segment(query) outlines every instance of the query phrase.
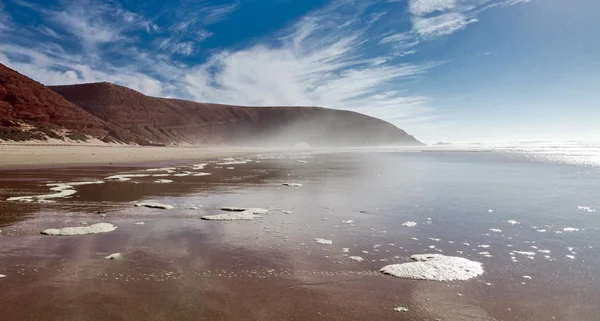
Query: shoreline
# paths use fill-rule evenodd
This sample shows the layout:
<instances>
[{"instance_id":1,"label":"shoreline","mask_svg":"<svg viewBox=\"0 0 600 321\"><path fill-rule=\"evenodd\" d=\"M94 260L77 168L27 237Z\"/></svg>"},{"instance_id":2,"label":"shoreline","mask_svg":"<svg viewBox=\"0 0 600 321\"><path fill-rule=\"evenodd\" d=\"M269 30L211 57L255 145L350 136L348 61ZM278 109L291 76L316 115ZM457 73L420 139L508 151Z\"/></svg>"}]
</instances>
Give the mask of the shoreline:
<instances>
[{"instance_id":1,"label":"shoreline","mask_svg":"<svg viewBox=\"0 0 600 321\"><path fill-rule=\"evenodd\" d=\"M88 166L113 166L149 164L170 161L203 160L209 158L242 156L255 153L275 151L275 149L244 147L150 147L128 146L107 146L73 145L0 145L0 170L8 170Z\"/></svg>"}]
</instances>

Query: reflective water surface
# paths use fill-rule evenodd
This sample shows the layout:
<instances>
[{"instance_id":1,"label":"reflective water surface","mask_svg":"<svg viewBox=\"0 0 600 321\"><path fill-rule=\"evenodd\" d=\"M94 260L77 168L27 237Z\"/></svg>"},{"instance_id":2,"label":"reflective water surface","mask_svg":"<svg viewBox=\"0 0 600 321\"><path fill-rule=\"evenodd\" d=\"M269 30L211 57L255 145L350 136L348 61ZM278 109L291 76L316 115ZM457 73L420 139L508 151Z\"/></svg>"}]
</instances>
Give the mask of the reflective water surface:
<instances>
[{"instance_id":1,"label":"reflective water surface","mask_svg":"<svg viewBox=\"0 0 600 321\"><path fill-rule=\"evenodd\" d=\"M246 319L265 320L596 320L600 312L599 246L600 220L600 170L593 166L550 161L521 152L426 151L387 150L254 156L235 160L240 164L216 165L233 160L207 160L204 169L194 169L190 163L173 163L126 167L50 169L0 172L0 275L0 315L9 320L216 320ZM409 262L409 255L423 253L436 253L459 256L484 263L485 274L472 280L452 282L417 281L394 278L377 273L386 264ZM105 184L75 186L76 194L52 203L6 202L5 198L49 193L48 183L100 180ZM91 224L105 221L118 226L116 231L103 234L68 237L41 236L42 229ZM200 216L221 213L222 206L259 207L271 210L261 218L248 221L203 221ZM134 207L135 201L152 201L175 206L168 210ZM105 180L109 176L122 173L161 175L133 178L129 181ZM211 176L174 176L187 173L210 172ZM174 171L149 171L145 169L174 166ZM333 241L331 245L317 244L315 237ZM104 260L111 253L122 253L118 260ZM170 179L174 183L156 184L156 179ZM301 187L286 187L282 183L299 183ZM409 312L395 312L395 307L406 307ZM362 256L363 262L351 260L350 256ZM415 222L417 226L407 227L404 222Z\"/></svg>"}]
</instances>

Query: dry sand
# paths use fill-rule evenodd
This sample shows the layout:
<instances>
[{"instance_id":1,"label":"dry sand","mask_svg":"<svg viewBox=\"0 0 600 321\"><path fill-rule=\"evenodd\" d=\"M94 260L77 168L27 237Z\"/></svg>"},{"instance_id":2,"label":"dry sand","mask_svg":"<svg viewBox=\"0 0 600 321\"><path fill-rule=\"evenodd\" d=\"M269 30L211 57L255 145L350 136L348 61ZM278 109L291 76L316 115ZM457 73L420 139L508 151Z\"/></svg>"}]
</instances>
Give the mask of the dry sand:
<instances>
[{"instance_id":1,"label":"dry sand","mask_svg":"<svg viewBox=\"0 0 600 321\"><path fill-rule=\"evenodd\" d=\"M63 146L33 145L0 145L0 168L20 168L43 167L71 165L106 165L159 162L164 161L201 159L225 156L236 156L265 151L265 149L234 147L208 147L204 148L192 147L147 147L125 146L79 146L67 145Z\"/></svg>"}]
</instances>

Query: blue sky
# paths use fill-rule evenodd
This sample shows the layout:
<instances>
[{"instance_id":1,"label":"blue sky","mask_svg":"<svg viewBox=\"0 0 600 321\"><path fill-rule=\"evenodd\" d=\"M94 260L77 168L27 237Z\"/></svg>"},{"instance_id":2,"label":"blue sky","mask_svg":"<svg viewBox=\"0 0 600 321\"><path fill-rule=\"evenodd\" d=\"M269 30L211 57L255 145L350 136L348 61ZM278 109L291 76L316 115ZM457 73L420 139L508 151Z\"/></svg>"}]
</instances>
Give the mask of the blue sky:
<instances>
[{"instance_id":1,"label":"blue sky","mask_svg":"<svg viewBox=\"0 0 600 321\"><path fill-rule=\"evenodd\" d=\"M600 11L600 0L306 0L168 1L96 0L60 1L0 0L0 62L47 85L108 81L128 86L149 95L228 104L320 106L357 111L387 120L426 142L498 142L544 140L600 140L600 22L597 15Z\"/></svg>"}]
</instances>

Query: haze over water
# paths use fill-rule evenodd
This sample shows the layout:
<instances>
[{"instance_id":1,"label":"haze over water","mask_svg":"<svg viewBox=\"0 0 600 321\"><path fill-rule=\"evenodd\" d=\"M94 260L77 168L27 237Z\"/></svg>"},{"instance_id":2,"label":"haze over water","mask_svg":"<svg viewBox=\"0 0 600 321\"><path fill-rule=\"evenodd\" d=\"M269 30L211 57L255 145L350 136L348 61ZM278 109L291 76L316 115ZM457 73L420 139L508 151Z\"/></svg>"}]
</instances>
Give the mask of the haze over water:
<instances>
[{"instance_id":1,"label":"haze over water","mask_svg":"<svg viewBox=\"0 0 600 321\"><path fill-rule=\"evenodd\" d=\"M151 167L178 167L167 177L137 177L127 181L105 180L111 174L158 174L143 167L50 169L0 172L3 187L0 191L0 273L7 276L0 279L0 314L12 320L34 319L99 320L197 319L414 320L595 320L600 311L596 298L600 295L600 251L597 244L600 237L600 149L599 145L565 144L537 144L490 146L469 146L417 149L384 149L252 155L243 158L251 161L243 164L217 165L223 159L208 163L202 170L193 170L190 163L155 164ZM409 262L412 254L434 253L462 257L483 263L484 274L468 281L440 282L394 278L378 272L384 265ZM49 204L6 202L7 197L50 193L45 183L104 180L104 184L76 186L77 193ZM42 229L108 222L118 226L116 231L103 234L66 237L40 236ZM223 213L220 208L226 206L268 208L270 212L251 221L204 221L200 216ZM167 210L133 207L135 201L152 201L175 206ZM186 172L210 172L210 176L174 176ZM122 253L118 260L103 259L113 253ZM156 179L170 179L174 183L156 184ZM333 241L330 245L315 242L319 238ZM303 186L289 188L282 183L297 183ZM406 307L408 312L395 312L395 307ZM351 260L349 256L360 256L364 261Z\"/></svg>"}]
</instances>

